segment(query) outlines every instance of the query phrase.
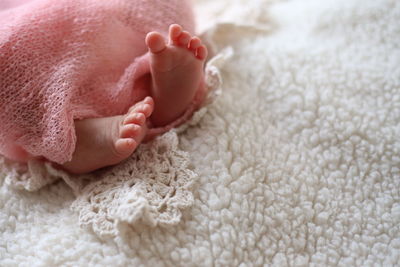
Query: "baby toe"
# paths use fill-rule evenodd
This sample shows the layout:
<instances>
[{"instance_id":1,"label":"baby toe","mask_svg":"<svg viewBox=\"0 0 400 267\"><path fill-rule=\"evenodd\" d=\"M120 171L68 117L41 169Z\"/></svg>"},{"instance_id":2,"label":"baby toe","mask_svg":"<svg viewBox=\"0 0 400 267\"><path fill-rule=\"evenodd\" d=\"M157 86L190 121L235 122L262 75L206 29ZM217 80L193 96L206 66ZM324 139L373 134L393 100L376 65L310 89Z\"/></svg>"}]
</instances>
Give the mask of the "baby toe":
<instances>
[{"instance_id":1,"label":"baby toe","mask_svg":"<svg viewBox=\"0 0 400 267\"><path fill-rule=\"evenodd\" d=\"M170 43L173 44L178 45L178 41L180 34L181 36L182 31L182 27L180 25L176 24L171 24L169 28L169 35Z\"/></svg>"},{"instance_id":2,"label":"baby toe","mask_svg":"<svg viewBox=\"0 0 400 267\"><path fill-rule=\"evenodd\" d=\"M142 113L145 117L145 118L149 117L152 113L154 109L154 100L150 97L146 97L145 99L131 107L128 112L130 114L127 116L131 116L133 112L134 113Z\"/></svg>"},{"instance_id":3,"label":"baby toe","mask_svg":"<svg viewBox=\"0 0 400 267\"><path fill-rule=\"evenodd\" d=\"M202 44L200 39L198 37L195 37L191 38L191 39L189 43L189 49L193 51L196 51L201 45Z\"/></svg>"},{"instance_id":4,"label":"baby toe","mask_svg":"<svg viewBox=\"0 0 400 267\"><path fill-rule=\"evenodd\" d=\"M206 58L208 53L207 48L203 45L201 45L201 46L197 48L196 55L197 58L201 60L207 59Z\"/></svg>"},{"instance_id":5,"label":"baby toe","mask_svg":"<svg viewBox=\"0 0 400 267\"><path fill-rule=\"evenodd\" d=\"M188 44L191 38L191 36L187 31L183 31L179 37L178 42L179 42L179 46L188 47Z\"/></svg>"},{"instance_id":6,"label":"baby toe","mask_svg":"<svg viewBox=\"0 0 400 267\"><path fill-rule=\"evenodd\" d=\"M132 114L130 114L124 119L123 124L125 125L130 124L143 125L145 123L146 119L145 115L142 113L132 112Z\"/></svg>"},{"instance_id":7,"label":"baby toe","mask_svg":"<svg viewBox=\"0 0 400 267\"><path fill-rule=\"evenodd\" d=\"M151 32L149 33L148 33L145 40L146 44L151 52L154 53L159 53L163 51L166 47L165 41L163 37L160 33L156 32Z\"/></svg>"},{"instance_id":8,"label":"baby toe","mask_svg":"<svg viewBox=\"0 0 400 267\"><path fill-rule=\"evenodd\" d=\"M124 125L120 130L120 138L133 138L137 137L140 133L141 132L141 128L139 125L131 124L127 124L129 125Z\"/></svg>"},{"instance_id":9,"label":"baby toe","mask_svg":"<svg viewBox=\"0 0 400 267\"><path fill-rule=\"evenodd\" d=\"M120 155L126 156L131 154L132 153L133 153L137 146L137 142L134 139L130 138L119 138L115 143L115 148L116 152Z\"/></svg>"},{"instance_id":10,"label":"baby toe","mask_svg":"<svg viewBox=\"0 0 400 267\"><path fill-rule=\"evenodd\" d=\"M150 97L146 97L144 101L143 100L143 105L140 112L142 112L145 116L147 118L151 115L154 109L154 100Z\"/></svg>"},{"instance_id":11,"label":"baby toe","mask_svg":"<svg viewBox=\"0 0 400 267\"><path fill-rule=\"evenodd\" d=\"M151 105L154 105L154 101L152 97L148 96L143 100L143 103Z\"/></svg>"},{"instance_id":12,"label":"baby toe","mask_svg":"<svg viewBox=\"0 0 400 267\"><path fill-rule=\"evenodd\" d=\"M144 118L148 118L151 114L153 110L152 106L148 104L144 104L140 105L136 110L135 108L135 112L137 112L142 114L146 117Z\"/></svg>"}]
</instances>

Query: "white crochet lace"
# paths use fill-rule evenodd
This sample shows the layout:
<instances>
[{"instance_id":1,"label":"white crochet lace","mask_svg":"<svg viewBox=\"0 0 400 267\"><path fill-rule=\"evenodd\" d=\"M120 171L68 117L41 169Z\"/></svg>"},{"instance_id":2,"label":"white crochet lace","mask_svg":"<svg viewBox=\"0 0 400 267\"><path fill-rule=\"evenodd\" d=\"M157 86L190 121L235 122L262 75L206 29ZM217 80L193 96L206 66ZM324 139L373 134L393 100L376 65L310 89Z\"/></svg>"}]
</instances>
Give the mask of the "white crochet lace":
<instances>
[{"instance_id":1,"label":"white crochet lace","mask_svg":"<svg viewBox=\"0 0 400 267\"><path fill-rule=\"evenodd\" d=\"M179 150L177 137L176 133L171 132L164 135L151 145L144 145L139 148L130 159L106 171L98 172L97 181L91 183L84 188L72 205L72 209L79 213L79 220L82 225L92 225L94 231L102 235L119 233L122 227L140 221L151 226L176 224L180 221L181 210L191 206L193 202L193 198L190 188L197 175L189 169L189 156L184 152Z\"/></svg>"}]
</instances>

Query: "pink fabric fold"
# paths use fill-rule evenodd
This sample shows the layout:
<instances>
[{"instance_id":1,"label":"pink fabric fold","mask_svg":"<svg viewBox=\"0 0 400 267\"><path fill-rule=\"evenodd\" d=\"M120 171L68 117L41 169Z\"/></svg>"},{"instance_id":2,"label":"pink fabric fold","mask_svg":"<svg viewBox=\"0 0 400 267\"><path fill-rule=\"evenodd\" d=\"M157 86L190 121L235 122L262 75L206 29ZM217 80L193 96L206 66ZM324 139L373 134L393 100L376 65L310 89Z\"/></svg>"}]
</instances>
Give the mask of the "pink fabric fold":
<instances>
[{"instance_id":1,"label":"pink fabric fold","mask_svg":"<svg viewBox=\"0 0 400 267\"><path fill-rule=\"evenodd\" d=\"M71 159L75 146L76 139L73 120L123 114L134 104L149 94L149 60L144 41L146 34L151 31L158 31L166 35L169 25L173 23L181 24L187 30L194 32L194 20L190 4L184 0L109 0L105 1L93 0L51 0L7 1L3 0L0 13L0 153L14 160L27 160L30 156L41 157L61 164ZM154 134L158 134L183 122L194 110L195 103L181 118L166 127L150 130ZM200 89L196 102L203 93Z\"/></svg>"}]
</instances>

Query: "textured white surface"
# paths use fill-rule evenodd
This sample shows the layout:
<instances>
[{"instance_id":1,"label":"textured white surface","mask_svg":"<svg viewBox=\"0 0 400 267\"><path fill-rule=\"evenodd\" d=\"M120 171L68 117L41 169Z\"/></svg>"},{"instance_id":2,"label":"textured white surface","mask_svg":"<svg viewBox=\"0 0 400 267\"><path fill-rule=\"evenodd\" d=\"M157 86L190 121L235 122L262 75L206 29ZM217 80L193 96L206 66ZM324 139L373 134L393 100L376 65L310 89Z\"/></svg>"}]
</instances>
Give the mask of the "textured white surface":
<instances>
[{"instance_id":1,"label":"textured white surface","mask_svg":"<svg viewBox=\"0 0 400 267\"><path fill-rule=\"evenodd\" d=\"M152 228L140 225L115 238L99 238L89 230L78 228L78 216L68 209L75 197L67 186L60 182L33 193L11 190L5 186L0 187L0 266L54 266L58 265L83 266L104 265L117 266L259 266L266 264L277 266L339 265L344 266L396 266L400 260L400 39L400 5L398 1L327 0L323 1L286 1L274 4L261 0L212 1L197 0L199 18L216 50L231 45L236 53L221 69L224 82L222 95L212 104L199 124L180 135L180 147L191 155L193 168L199 177L194 189L194 206L184 212L182 220L177 226ZM226 23L215 26L216 21Z\"/></svg>"}]
</instances>

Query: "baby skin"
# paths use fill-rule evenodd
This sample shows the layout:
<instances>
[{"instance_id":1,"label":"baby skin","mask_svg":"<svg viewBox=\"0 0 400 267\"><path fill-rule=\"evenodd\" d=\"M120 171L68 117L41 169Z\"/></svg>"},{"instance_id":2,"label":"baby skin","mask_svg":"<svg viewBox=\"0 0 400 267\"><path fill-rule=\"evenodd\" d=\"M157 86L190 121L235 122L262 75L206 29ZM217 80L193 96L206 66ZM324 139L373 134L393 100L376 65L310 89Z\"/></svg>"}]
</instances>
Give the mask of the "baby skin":
<instances>
[{"instance_id":1,"label":"baby skin","mask_svg":"<svg viewBox=\"0 0 400 267\"><path fill-rule=\"evenodd\" d=\"M184 112L193 99L197 90L202 83L204 62L207 56L207 50L198 37L193 37L179 25L174 24L169 27L169 37L168 43L161 34L157 32L148 33L145 41L150 53L151 85L151 95L132 106L126 114L117 116L79 120L75 121L75 127L77 139L76 147L71 160L60 167L71 173L78 174L86 173L103 167L117 164L131 155L142 141L146 138L148 122L155 127L164 126L176 119Z\"/></svg>"}]
</instances>

